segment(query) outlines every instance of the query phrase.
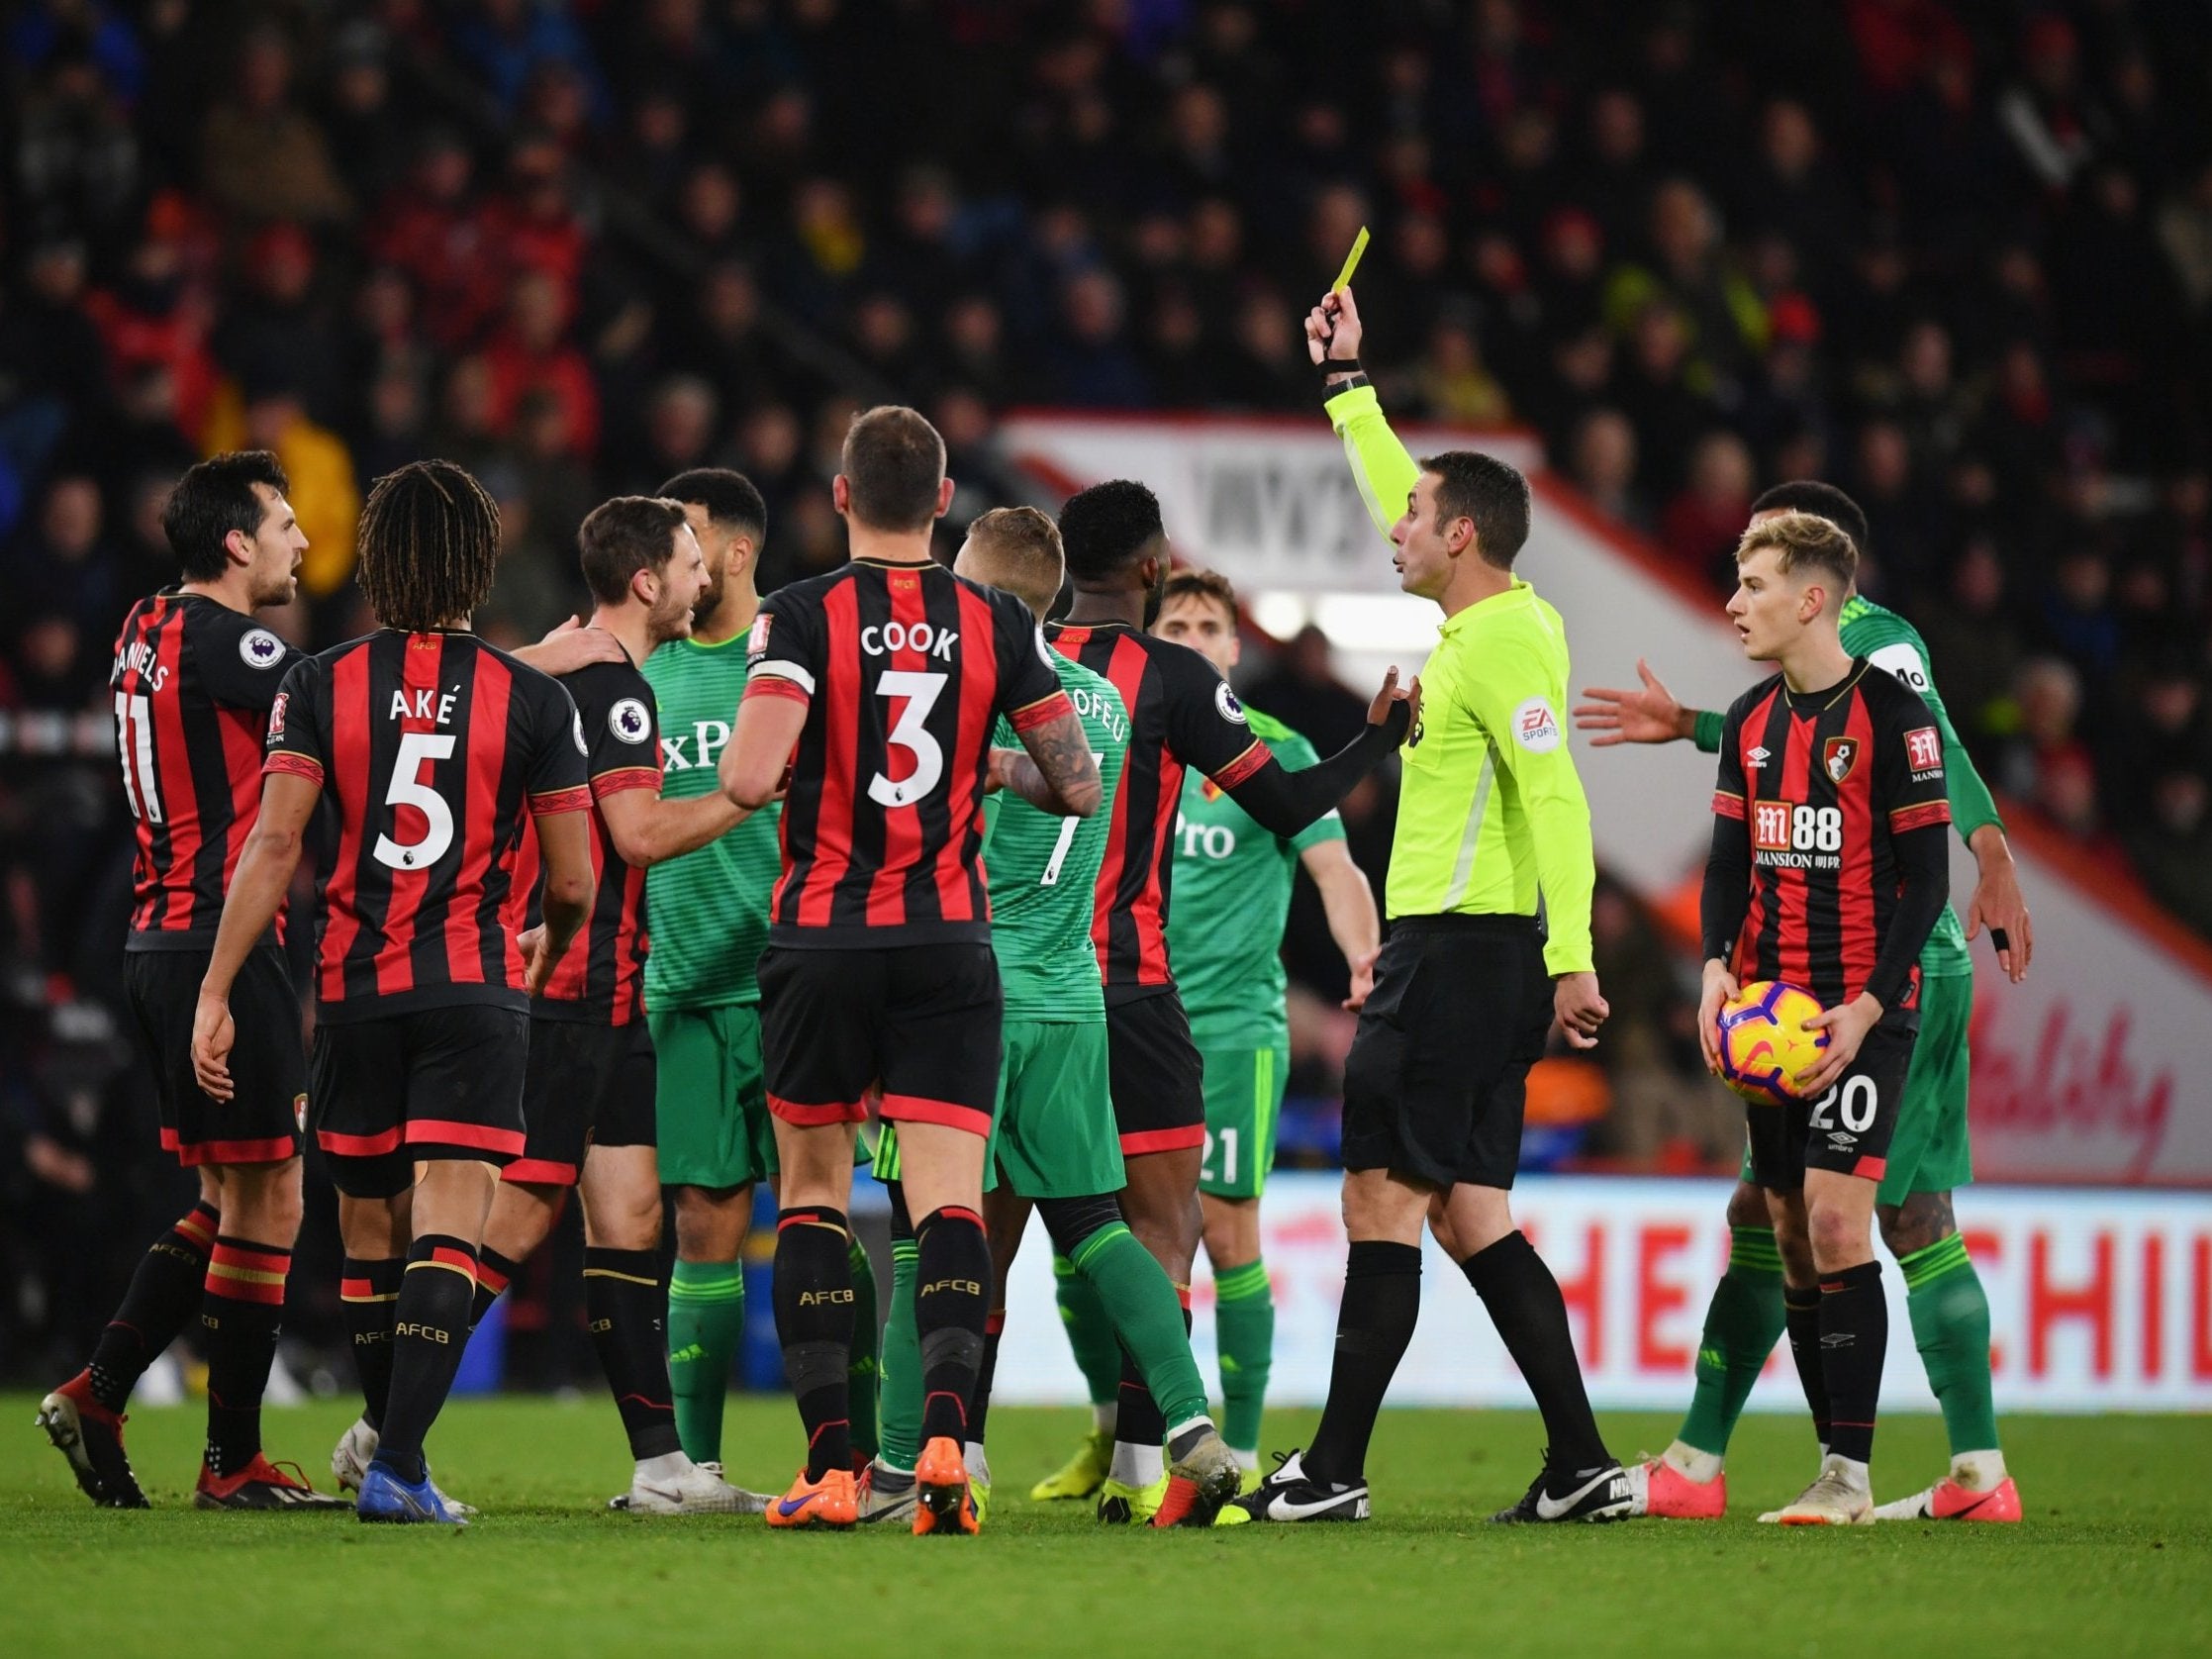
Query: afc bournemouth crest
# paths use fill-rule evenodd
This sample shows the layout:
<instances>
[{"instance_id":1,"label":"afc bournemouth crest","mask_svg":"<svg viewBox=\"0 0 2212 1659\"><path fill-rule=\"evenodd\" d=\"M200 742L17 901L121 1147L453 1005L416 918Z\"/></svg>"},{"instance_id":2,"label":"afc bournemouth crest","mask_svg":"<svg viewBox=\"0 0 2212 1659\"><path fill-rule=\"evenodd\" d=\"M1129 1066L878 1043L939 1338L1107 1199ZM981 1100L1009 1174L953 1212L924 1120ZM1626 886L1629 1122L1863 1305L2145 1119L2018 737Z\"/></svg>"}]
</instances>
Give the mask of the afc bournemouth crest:
<instances>
[{"instance_id":1,"label":"afc bournemouth crest","mask_svg":"<svg viewBox=\"0 0 2212 1659\"><path fill-rule=\"evenodd\" d=\"M1832 783L1841 784L1851 772L1860 754L1861 740L1852 736L1834 736L1826 739L1823 752L1823 766Z\"/></svg>"}]
</instances>

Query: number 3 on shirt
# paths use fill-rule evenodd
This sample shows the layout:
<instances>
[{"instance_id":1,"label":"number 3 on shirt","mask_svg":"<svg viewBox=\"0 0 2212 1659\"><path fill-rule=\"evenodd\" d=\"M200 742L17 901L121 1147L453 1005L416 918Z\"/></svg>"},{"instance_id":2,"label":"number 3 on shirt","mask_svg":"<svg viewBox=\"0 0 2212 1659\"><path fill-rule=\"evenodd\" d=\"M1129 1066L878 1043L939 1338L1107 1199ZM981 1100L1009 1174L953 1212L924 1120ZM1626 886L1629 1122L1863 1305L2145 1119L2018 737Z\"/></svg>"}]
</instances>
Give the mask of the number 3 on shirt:
<instances>
[{"instance_id":1,"label":"number 3 on shirt","mask_svg":"<svg viewBox=\"0 0 2212 1659\"><path fill-rule=\"evenodd\" d=\"M897 783L881 771L872 776L866 793L880 807L900 807L914 804L934 790L943 774L943 754L937 739L925 728L926 721L948 678L944 673L889 670L879 675L876 690L881 697L908 699L886 738L891 747L905 750L914 760L910 775Z\"/></svg>"},{"instance_id":2,"label":"number 3 on shirt","mask_svg":"<svg viewBox=\"0 0 2212 1659\"><path fill-rule=\"evenodd\" d=\"M426 832L421 840L405 845L380 832L372 853L379 863L396 870L422 869L435 863L449 848L454 834L450 805L423 779L424 764L451 757L456 741L454 733L403 732L385 804L396 812L401 806L415 807L426 819Z\"/></svg>"}]
</instances>

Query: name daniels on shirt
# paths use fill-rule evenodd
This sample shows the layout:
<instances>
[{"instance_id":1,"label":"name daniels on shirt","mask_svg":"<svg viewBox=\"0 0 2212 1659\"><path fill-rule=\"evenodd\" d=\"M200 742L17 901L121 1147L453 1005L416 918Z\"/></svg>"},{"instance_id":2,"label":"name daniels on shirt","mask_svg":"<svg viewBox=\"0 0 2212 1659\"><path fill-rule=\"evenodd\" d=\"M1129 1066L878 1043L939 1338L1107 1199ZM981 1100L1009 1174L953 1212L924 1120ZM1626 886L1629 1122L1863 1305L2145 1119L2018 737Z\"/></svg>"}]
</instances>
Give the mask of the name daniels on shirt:
<instances>
[{"instance_id":1,"label":"name daniels on shirt","mask_svg":"<svg viewBox=\"0 0 2212 1659\"><path fill-rule=\"evenodd\" d=\"M157 693L165 689L167 666L158 664L156 649L142 640L134 640L127 648L117 654L110 684L118 684L126 672L136 670L145 683L148 690Z\"/></svg>"}]
</instances>

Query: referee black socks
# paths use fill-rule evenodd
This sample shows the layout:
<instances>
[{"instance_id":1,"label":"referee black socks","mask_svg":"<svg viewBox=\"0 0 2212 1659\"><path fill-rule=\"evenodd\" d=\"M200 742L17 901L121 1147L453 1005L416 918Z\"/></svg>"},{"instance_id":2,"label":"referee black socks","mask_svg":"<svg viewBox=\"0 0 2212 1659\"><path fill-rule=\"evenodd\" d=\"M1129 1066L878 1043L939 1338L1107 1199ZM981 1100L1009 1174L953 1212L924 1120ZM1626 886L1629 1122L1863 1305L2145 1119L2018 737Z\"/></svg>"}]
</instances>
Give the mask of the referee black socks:
<instances>
[{"instance_id":1,"label":"referee black socks","mask_svg":"<svg viewBox=\"0 0 2212 1659\"><path fill-rule=\"evenodd\" d=\"M851 1469L848 1362L854 1325L855 1297L851 1279L848 1220L843 1213L820 1205L786 1208L779 1217L773 1275L774 1314L787 1377L809 1437L806 1477L817 1481L830 1469Z\"/></svg>"},{"instance_id":2,"label":"referee black socks","mask_svg":"<svg viewBox=\"0 0 2212 1659\"><path fill-rule=\"evenodd\" d=\"M1364 1478L1364 1462L1378 1413L1416 1325L1419 1311L1421 1254L1419 1246L1389 1241L1354 1241L1349 1248L1329 1390L1320 1425L1300 1461L1309 1478L1324 1484L1355 1484Z\"/></svg>"},{"instance_id":3,"label":"referee black socks","mask_svg":"<svg viewBox=\"0 0 2212 1659\"><path fill-rule=\"evenodd\" d=\"M1548 1441L1548 1465L1581 1472L1612 1463L1595 1424L1573 1344L1564 1302L1555 1277L1522 1232L1515 1230L1462 1262L1463 1272L1484 1303L1509 1354L1527 1382L1544 1420Z\"/></svg>"}]
</instances>

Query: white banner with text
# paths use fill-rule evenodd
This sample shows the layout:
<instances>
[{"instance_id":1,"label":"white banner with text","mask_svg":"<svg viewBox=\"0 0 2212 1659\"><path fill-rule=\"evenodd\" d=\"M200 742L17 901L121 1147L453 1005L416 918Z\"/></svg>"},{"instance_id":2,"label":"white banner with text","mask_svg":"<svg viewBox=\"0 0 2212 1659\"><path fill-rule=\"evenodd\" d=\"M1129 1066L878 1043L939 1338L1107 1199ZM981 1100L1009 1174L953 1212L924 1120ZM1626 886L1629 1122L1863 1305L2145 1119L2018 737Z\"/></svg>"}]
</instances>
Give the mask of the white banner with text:
<instances>
[{"instance_id":1,"label":"white banner with text","mask_svg":"<svg viewBox=\"0 0 2212 1659\"><path fill-rule=\"evenodd\" d=\"M2205 1193L1974 1187L1959 1194L1958 1215L1990 1301L1995 1397L2001 1411L2212 1411L2212 1196ZM1514 1189L1514 1214L1561 1282L1592 1402L1602 1409L1678 1411L1686 1405L1705 1304L1728 1255L1725 1181L1527 1176ZM1271 1402L1315 1407L1326 1394L1346 1249L1335 1175L1288 1171L1272 1179L1263 1202L1263 1249L1278 1306ZM1529 1398L1472 1288L1431 1239L1426 1248L1421 1321L1390 1394L1395 1405L1526 1407ZM1085 1395L1055 1309L1049 1245L1035 1224L1014 1270L994 1397L1006 1401L1080 1404ZM1882 1410L1934 1410L1912 1337L1901 1277L1885 1256L1884 1283L1892 1305ZM1752 1397L1752 1410L1803 1411L1803 1396L1780 1343ZM1217 1383L1211 1286L1202 1255L1194 1288L1195 1341L1208 1383Z\"/></svg>"}]
</instances>

